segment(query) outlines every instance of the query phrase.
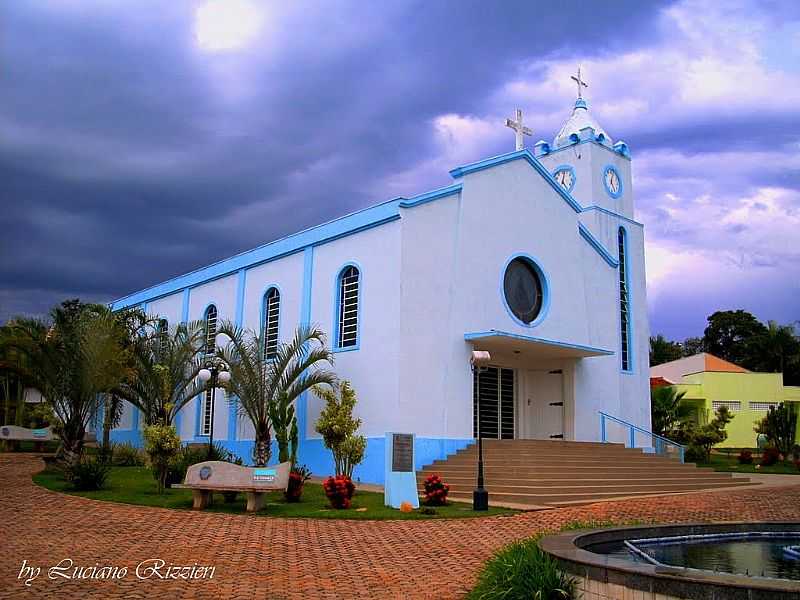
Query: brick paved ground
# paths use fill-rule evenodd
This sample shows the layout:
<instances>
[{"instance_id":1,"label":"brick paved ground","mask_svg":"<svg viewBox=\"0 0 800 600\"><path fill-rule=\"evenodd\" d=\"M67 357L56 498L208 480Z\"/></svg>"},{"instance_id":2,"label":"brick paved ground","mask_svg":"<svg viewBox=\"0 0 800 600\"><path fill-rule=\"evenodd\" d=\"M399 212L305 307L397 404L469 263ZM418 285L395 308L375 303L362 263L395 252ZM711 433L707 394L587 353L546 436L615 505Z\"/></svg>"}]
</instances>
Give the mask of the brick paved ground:
<instances>
[{"instance_id":1,"label":"brick paved ground","mask_svg":"<svg viewBox=\"0 0 800 600\"><path fill-rule=\"evenodd\" d=\"M0 598L274 598L457 598L469 589L480 564L495 550L512 540L577 519L656 520L666 522L726 520L800 520L800 486L750 489L602 503L578 508L559 509L494 518L432 521L388 521L374 522L271 518L179 511L100 502L51 492L32 484L30 475L42 467L35 456L0 454ZM122 582L47 580L46 568L28 589L17 578L23 559L40 566L51 566L66 557L83 566L103 565L128 566L132 571ZM154 557L181 565L208 564L217 566L214 580L189 581L138 580L132 572L137 562Z\"/></svg>"}]
</instances>

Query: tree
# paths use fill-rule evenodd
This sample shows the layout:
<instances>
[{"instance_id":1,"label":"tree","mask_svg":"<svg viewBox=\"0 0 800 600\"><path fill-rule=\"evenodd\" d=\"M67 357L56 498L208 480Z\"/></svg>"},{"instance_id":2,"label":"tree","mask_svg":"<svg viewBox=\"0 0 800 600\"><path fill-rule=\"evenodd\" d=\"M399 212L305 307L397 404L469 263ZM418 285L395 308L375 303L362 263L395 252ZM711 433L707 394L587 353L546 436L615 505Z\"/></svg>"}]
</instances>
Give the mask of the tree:
<instances>
[{"instance_id":1,"label":"tree","mask_svg":"<svg viewBox=\"0 0 800 600\"><path fill-rule=\"evenodd\" d=\"M753 343L755 351L752 359L751 368L760 371L785 373L788 367L794 367L800 358L800 340L796 335L793 325L779 325L776 321L770 320L764 332L754 338Z\"/></svg>"},{"instance_id":2,"label":"tree","mask_svg":"<svg viewBox=\"0 0 800 600\"><path fill-rule=\"evenodd\" d=\"M650 337L650 366L654 366L675 360L681 358L682 354L682 350L680 344L667 339L661 334Z\"/></svg>"},{"instance_id":3,"label":"tree","mask_svg":"<svg viewBox=\"0 0 800 600\"><path fill-rule=\"evenodd\" d=\"M357 400L355 392L348 381L343 381L334 387L327 389L316 387L314 391L316 395L325 401L326 405L320 413L316 426L316 430L323 438L325 446L332 452L335 466L335 475L343 475L352 479L352 471L363 459L367 439L356 433L361 424L361 419L353 417L353 410Z\"/></svg>"},{"instance_id":4,"label":"tree","mask_svg":"<svg viewBox=\"0 0 800 600\"><path fill-rule=\"evenodd\" d=\"M682 345L682 356L685 357L692 356L706 351L704 345L703 338L695 337L690 337L685 340Z\"/></svg>"},{"instance_id":5,"label":"tree","mask_svg":"<svg viewBox=\"0 0 800 600\"><path fill-rule=\"evenodd\" d=\"M276 406L280 403L286 406L291 405L302 394L315 386L325 384L332 385L336 379L335 374L324 367L333 363L332 353L326 347L326 337L319 328L312 326L298 327L291 342L279 344L275 357L267 359L265 335L239 328L228 322L223 322L218 332L231 340L218 351L218 356L229 365L231 380L225 387L229 392L229 401L238 402L239 411L251 420L255 431L253 458L256 466L265 466L271 458L271 434L272 418L276 413Z\"/></svg>"},{"instance_id":6,"label":"tree","mask_svg":"<svg viewBox=\"0 0 800 600\"><path fill-rule=\"evenodd\" d=\"M759 434L764 434L768 442L778 450L784 457L788 457L795 445L795 440L798 414L787 403L782 403L777 406L770 406L768 413L763 419L757 422L754 431Z\"/></svg>"},{"instance_id":7,"label":"tree","mask_svg":"<svg viewBox=\"0 0 800 600\"><path fill-rule=\"evenodd\" d=\"M296 463L298 446L299 432L294 407L290 402L287 394L281 393L272 407L270 415L275 436L278 445L279 455L279 462L283 462L290 461L293 465Z\"/></svg>"},{"instance_id":8,"label":"tree","mask_svg":"<svg viewBox=\"0 0 800 600\"><path fill-rule=\"evenodd\" d=\"M32 386L39 390L52 409L56 420L54 431L61 440L61 455L69 470L76 465L81 456L88 422L95 416L102 394L111 391L130 375L130 356L125 347L127 332L110 310L102 305L82 303L78 300L68 300L51 311L51 325L37 319L19 319L10 324L12 334L3 340L5 347L12 347L24 355L28 364Z\"/></svg>"},{"instance_id":9,"label":"tree","mask_svg":"<svg viewBox=\"0 0 800 600\"><path fill-rule=\"evenodd\" d=\"M708 462L710 458L710 453L713 446L723 442L727 439L726 425L732 421L734 416L724 404L716 411L714 419L704 425L699 425L689 420L682 421L676 433L676 441L688 445L687 454L687 459Z\"/></svg>"},{"instance_id":10,"label":"tree","mask_svg":"<svg viewBox=\"0 0 800 600\"><path fill-rule=\"evenodd\" d=\"M754 353L754 339L766 333L767 328L751 314L743 310L734 311L717 311L708 317L708 325L704 331L703 342L705 351L731 362L747 368L752 365Z\"/></svg>"},{"instance_id":11,"label":"tree","mask_svg":"<svg viewBox=\"0 0 800 600\"><path fill-rule=\"evenodd\" d=\"M677 429L681 421L688 419L691 407L681 402L687 392L678 392L674 386L662 386L651 390L651 417L653 432L663 437L671 437L673 431Z\"/></svg>"},{"instance_id":12,"label":"tree","mask_svg":"<svg viewBox=\"0 0 800 600\"><path fill-rule=\"evenodd\" d=\"M133 367L135 376L121 383L114 391L120 397L125 399L141 411L146 425L171 425L179 411L206 387L196 378L202 366L201 355L205 338L204 325L199 321L174 325L164 334L150 319L147 326L138 332L132 347Z\"/></svg>"}]
</instances>

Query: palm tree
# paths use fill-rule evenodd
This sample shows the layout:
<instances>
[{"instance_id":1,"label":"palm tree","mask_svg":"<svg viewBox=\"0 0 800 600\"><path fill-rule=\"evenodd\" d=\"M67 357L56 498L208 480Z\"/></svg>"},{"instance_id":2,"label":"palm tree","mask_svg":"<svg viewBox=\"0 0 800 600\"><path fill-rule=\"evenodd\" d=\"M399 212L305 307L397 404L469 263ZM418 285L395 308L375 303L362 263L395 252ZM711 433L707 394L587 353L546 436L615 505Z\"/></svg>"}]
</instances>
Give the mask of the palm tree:
<instances>
[{"instance_id":1,"label":"palm tree","mask_svg":"<svg viewBox=\"0 0 800 600\"><path fill-rule=\"evenodd\" d=\"M685 395L685 391L678 392L675 386L662 386L651 390L651 415L653 432L664 437L669 437L677 427L680 422L688 419L692 409L690 405L681 402Z\"/></svg>"},{"instance_id":2,"label":"palm tree","mask_svg":"<svg viewBox=\"0 0 800 600\"><path fill-rule=\"evenodd\" d=\"M291 341L279 345L274 357L267 358L265 336L249 330L244 330L228 322L223 322L218 333L231 339L224 347L218 350L218 356L227 363L231 374L230 382L226 385L231 401L234 395L238 401L239 411L250 419L255 429L255 443L253 453L254 465L265 466L271 458L271 415L275 413L275 407L281 403L293 403L301 394L317 385L326 384L331 385L336 381L335 373L324 368L324 363L333 364L332 354L326 347L325 334L315 326L299 326Z\"/></svg>"},{"instance_id":3,"label":"palm tree","mask_svg":"<svg viewBox=\"0 0 800 600\"><path fill-rule=\"evenodd\" d=\"M19 319L10 324L11 334L2 341L6 347L14 348L26 358L31 384L41 392L46 402L50 405L57 420L54 430L61 440L61 453L67 467L73 467L81 457L87 425L96 413L102 394L110 391L130 375L130 354L124 344L127 332L113 313L104 305L84 304L77 300L63 302L51 312L51 325L36 319Z\"/></svg>"},{"instance_id":4,"label":"palm tree","mask_svg":"<svg viewBox=\"0 0 800 600\"><path fill-rule=\"evenodd\" d=\"M196 378L202 366L201 357L205 336L203 323L199 321L174 325L166 333L157 327L149 327L135 339L132 352L135 376L115 389L114 393L134 405L141 411L146 425L162 424L171 425L178 412L204 389L204 385Z\"/></svg>"},{"instance_id":5,"label":"palm tree","mask_svg":"<svg viewBox=\"0 0 800 600\"><path fill-rule=\"evenodd\" d=\"M779 325L775 320L770 320L766 329L755 341L759 358L757 366L759 370L784 373L787 363L797 360L800 349L800 342L792 325Z\"/></svg>"}]
</instances>

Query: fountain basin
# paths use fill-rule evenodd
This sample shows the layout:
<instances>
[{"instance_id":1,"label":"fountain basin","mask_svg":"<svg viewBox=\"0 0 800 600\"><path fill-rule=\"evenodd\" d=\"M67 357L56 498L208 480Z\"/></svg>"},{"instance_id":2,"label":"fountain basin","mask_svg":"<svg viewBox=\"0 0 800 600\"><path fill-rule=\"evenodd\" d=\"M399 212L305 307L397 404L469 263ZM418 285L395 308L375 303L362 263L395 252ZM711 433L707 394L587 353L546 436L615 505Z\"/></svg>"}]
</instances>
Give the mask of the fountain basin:
<instances>
[{"instance_id":1,"label":"fountain basin","mask_svg":"<svg viewBox=\"0 0 800 600\"><path fill-rule=\"evenodd\" d=\"M576 531L543 537L539 544L542 550L557 559L562 569L576 577L585 600L626 600L630 598L656 600L800 600L800 563L783 549L795 547L800 539L800 523L730 523L627 527L585 531Z\"/></svg>"}]
</instances>

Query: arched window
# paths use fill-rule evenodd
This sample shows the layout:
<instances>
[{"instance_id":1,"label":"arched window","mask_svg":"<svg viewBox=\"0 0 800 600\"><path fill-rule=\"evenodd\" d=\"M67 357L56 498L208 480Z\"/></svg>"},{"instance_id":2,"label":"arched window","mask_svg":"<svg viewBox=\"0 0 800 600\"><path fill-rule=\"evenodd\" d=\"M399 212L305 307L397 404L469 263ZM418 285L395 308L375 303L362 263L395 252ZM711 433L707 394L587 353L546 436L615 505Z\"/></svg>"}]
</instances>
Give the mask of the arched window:
<instances>
[{"instance_id":1,"label":"arched window","mask_svg":"<svg viewBox=\"0 0 800 600\"><path fill-rule=\"evenodd\" d=\"M218 314L215 305L211 304L206 310L205 317L205 336L204 353L207 355L215 353L215 341L217 325L217 318Z\"/></svg>"},{"instance_id":2,"label":"arched window","mask_svg":"<svg viewBox=\"0 0 800 600\"><path fill-rule=\"evenodd\" d=\"M205 318L205 333L204 354L208 356L216 351L215 337L216 339L218 313L216 307L212 304L206 309ZM213 391L210 387L203 393L202 404L200 413L199 432L200 435L210 435L211 427Z\"/></svg>"},{"instance_id":3,"label":"arched window","mask_svg":"<svg viewBox=\"0 0 800 600\"><path fill-rule=\"evenodd\" d=\"M631 371L631 354L630 341L631 337L630 332L631 324L629 285L627 275L628 268L627 259L627 240L625 228L621 227L618 230L619 292L620 314L620 340L621 368L625 371Z\"/></svg>"},{"instance_id":4,"label":"arched window","mask_svg":"<svg viewBox=\"0 0 800 600\"><path fill-rule=\"evenodd\" d=\"M168 323L167 319L160 319L158 325L158 329L159 351L163 354L166 350L168 346L169 340L169 332Z\"/></svg>"},{"instance_id":5,"label":"arched window","mask_svg":"<svg viewBox=\"0 0 800 600\"><path fill-rule=\"evenodd\" d=\"M340 274L338 280L338 295L336 341L336 348L356 347L358 343L358 313L360 274L358 269L354 266L347 266Z\"/></svg>"},{"instance_id":6,"label":"arched window","mask_svg":"<svg viewBox=\"0 0 800 600\"><path fill-rule=\"evenodd\" d=\"M277 288L272 287L265 293L263 308L263 320L264 350L266 359L273 359L277 355L279 331L280 297L280 293Z\"/></svg>"}]
</instances>

